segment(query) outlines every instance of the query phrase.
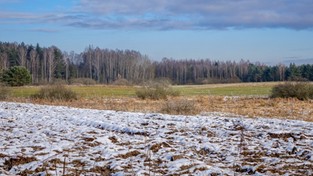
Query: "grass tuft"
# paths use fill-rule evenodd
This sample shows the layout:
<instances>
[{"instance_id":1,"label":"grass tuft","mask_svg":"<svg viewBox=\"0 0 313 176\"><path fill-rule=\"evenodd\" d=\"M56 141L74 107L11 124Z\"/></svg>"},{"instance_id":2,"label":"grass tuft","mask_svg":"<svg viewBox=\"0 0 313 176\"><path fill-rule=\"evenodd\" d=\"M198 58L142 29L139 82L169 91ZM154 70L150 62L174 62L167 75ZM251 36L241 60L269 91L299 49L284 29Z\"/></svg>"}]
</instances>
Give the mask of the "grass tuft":
<instances>
[{"instance_id":1,"label":"grass tuft","mask_svg":"<svg viewBox=\"0 0 313 176\"><path fill-rule=\"evenodd\" d=\"M69 82L71 85L95 85L98 83L94 80L89 78L73 78L75 79L70 79Z\"/></svg>"},{"instance_id":2,"label":"grass tuft","mask_svg":"<svg viewBox=\"0 0 313 176\"><path fill-rule=\"evenodd\" d=\"M153 99L151 100L167 99L169 95L174 97L180 95L180 91L172 89L170 86L170 84L164 81L160 81L158 82L154 82L148 83L148 85L136 90L136 94L138 98L143 99Z\"/></svg>"},{"instance_id":3,"label":"grass tuft","mask_svg":"<svg viewBox=\"0 0 313 176\"><path fill-rule=\"evenodd\" d=\"M6 86L0 85L0 100L5 100L9 97L11 93L10 89Z\"/></svg>"},{"instance_id":4,"label":"grass tuft","mask_svg":"<svg viewBox=\"0 0 313 176\"><path fill-rule=\"evenodd\" d=\"M190 115L197 114L199 113L199 111L195 105L195 102L191 100L184 99L180 99L178 100L174 100L166 101L161 111L162 112L169 114Z\"/></svg>"},{"instance_id":5,"label":"grass tuft","mask_svg":"<svg viewBox=\"0 0 313 176\"><path fill-rule=\"evenodd\" d=\"M73 100L77 100L77 95L75 92L68 88L62 85L51 85L53 86L49 86L41 88L38 93L35 94L31 96L32 98L37 99L44 99L52 101L57 100L69 101Z\"/></svg>"}]
</instances>

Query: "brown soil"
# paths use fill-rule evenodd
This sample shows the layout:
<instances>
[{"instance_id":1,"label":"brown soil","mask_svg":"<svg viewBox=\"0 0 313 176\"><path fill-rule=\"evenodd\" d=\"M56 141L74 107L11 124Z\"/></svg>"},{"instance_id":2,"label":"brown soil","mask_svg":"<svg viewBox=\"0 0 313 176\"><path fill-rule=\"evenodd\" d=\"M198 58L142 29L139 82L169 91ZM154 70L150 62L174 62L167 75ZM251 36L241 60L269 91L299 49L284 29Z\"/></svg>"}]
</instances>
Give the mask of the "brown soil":
<instances>
[{"instance_id":1,"label":"brown soil","mask_svg":"<svg viewBox=\"0 0 313 176\"><path fill-rule=\"evenodd\" d=\"M117 156L120 157L124 159L131 157L137 156L137 155L141 154L139 151L135 150L133 151L132 151L122 155Z\"/></svg>"},{"instance_id":2,"label":"brown soil","mask_svg":"<svg viewBox=\"0 0 313 176\"><path fill-rule=\"evenodd\" d=\"M34 157L28 157L20 156L22 157L10 158L7 160L5 160L4 165L4 169L8 171L14 166L22 164L29 163L33 161L34 161L38 160Z\"/></svg>"},{"instance_id":3,"label":"brown soil","mask_svg":"<svg viewBox=\"0 0 313 176\"><path fill-rule=\"evenodd\" d=\"M97 166L95 167L91 169L90 168L90 172L93 172L101 174L103 176L108 176L112 175L113 172L114 174L113 170L108 167L102 166L104 167L99 167Z\"/></svg>"},{"instance_id":4,"label":"brown soil","mask_svg":"<svg viewBox=\"0 0 313 176\"><path fill-rule=\"evenodd\" d=\"M112 143L118 143L118 139L114 136L112 136L107 139L110 139Z\"/></svg>"},{"instance_id":5,"label":"brown soil","mask_svg":"<svg viewBox=\"0 0 313 176\"><path fill-rule=\"evenodd\" d=\"M166 147L167 148L171 146L165 142L164 142L162 143L155 144L151 146L150 150L155 153L157 152L162 148Z\"/></svg>"}]
</instances>

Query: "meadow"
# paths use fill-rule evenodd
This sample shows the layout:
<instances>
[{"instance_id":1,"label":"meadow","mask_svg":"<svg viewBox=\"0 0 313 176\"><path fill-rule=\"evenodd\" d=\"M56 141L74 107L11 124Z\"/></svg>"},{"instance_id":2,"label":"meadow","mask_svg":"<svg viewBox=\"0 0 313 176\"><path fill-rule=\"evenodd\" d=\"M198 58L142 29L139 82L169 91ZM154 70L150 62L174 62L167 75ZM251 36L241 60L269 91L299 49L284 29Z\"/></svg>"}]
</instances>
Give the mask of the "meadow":
<instances>
[{"instance_id":1,"label":"meadow","mask_svg":"<svg viewBox=\"0 0 313 176\"><path fill-rule=\"evenodd\" d=\"M180 96L176 97L170 97L164 100L143 100L136 97L136 90L141 87L137 86L94 85L89 86L77 85L72 85L66 86L78 94L79 99L71 101L51 101L28 98L40 90L41 86L28 86L11 88L11 96L7 101L23 102L39 104L54 105L59 105L72 107L123 111L151 113L160 113L186 115L190 115L205 114L215 112L221 112L229 114L229 116L239 115L253 118L258 117L305 120L308 121L313 121L313 105L311 100L305 101L300 101L296 99L285 99L277 98L273 99L269 98L272 87L282 83L278 82L273 82L269 83L247 83L225 84L191 85L175 85L171 88L180 92Z\"/></svg>"},{"instance_id":2,"label":"meadow","mask_svg":"<svg viewBox=\"0 0 313 176\"><path fill-rule=\"evenodd\" d=\"M205 96L209 95L218 96L268 96L270 93L272 87L279 83L275 82L273 83L247 83L225 84L219 84L197 85L177 85L172 86L173 89L181 92L181 96ZM82 86L80 85L70 85L69 88L76 92L79 96L83 98L106 97L135 97L136 95L135 93L138 86L125 86L103 85ZM25 86L23 87L15 87L11 88L13 97L22 98L26 98L35 93L38 92L41 86Z\"/></svg>"}]
</instances>

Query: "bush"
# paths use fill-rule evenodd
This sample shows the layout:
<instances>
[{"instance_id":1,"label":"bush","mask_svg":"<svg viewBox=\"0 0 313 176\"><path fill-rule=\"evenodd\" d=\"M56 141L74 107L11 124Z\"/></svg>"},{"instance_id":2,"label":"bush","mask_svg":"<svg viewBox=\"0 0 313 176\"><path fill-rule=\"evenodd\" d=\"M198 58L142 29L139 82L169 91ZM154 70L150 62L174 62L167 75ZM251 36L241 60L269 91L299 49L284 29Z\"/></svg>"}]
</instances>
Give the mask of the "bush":
<instances>
[{"instance_id":1,"label":"bush","mask_svg":"<svg viewBox=\"0 0 313 176\"><path fill-rule=\"evenodd\" d=\"M49 86L41 88L37 94L32 95L32 98L39 99L46 99L51 101L58 100L69 101L78 99L77 98L77 94L73 91L66 87L62 85L51 85L53 86Z\"/></svg>"},{"instance_id":2,"label":"bush","mask_svg":"<svg viewBox=\"0 0 313 176\"><path fill-rule=\"evenodd\" d=\"M113 84L113 85L124 86L131 85L129 81L126 79L118 79L114 81Z\"/></svg>"},{"instance_id":3,"label":"bush","mask_svg":"<svg viewBox=\"0 0 313 176\"><path fill-rule=\"evenodd\" d=\"M304 100L313 99L313 85L308 83L302 82L298 82L296 83L287 83L278 85L273 87L271 95L271 98L296 98L300 100Z\"/></svg>"},{"instance_id":4,"label":"bush","mask_svg":"<svg viewBox=\"0 0 313 176\"><path fill-rule=\"evenodd\" d=\"M140 90L139 88L136 92L137 97L143 99L149 99L156 100L163 99L167 99L168 96L179 96L180 94L180 92L172 89L168 86L164 85L163 81L162 83L153 82L149 84L151 85L145 86L143 86Z\"/></svg>"},{"instance_id":5,"label":"bush","mask_svg":"<svg viewBox=\"0 0 313 176\"><path fill-rule=\"evenodd\" d=\"M234 78L230 78L222 79L223 80L216 78L201 79L197 79L195 82L195 84L201 84L199 85L207 84L211 84L226 83L239 83L242 81L237 77L232 77Z\"/></svg>"},{"instance_id":6,"label":"bush","mask_svg":"<svg viewBox=\"0 0 313 176\"><path fill-rule=\"evenodd\" d=\"M94 80L89 78L73 78L75 79L70 79L69 82L69 84L71 84L78 85L76 84L85 85L94 85L98 83Z\"/></svg>"},{"instance_id":7,"label":"bush","mask_svg":"<svg viewBox=\"0 0 313 176\"><path fill-rule=\"evenodd\" d=\"M31 83L31 75L28 70L24 67L20 66L14 66L9 69L4 71L1 78L2 82L10 86L22 86Z\"/></svg>"},{"instance_id":8,"label":"bush","mask_svg":"<svg viewBox=\"0 0 313 176\"><path fill-rule=\"evenodd\" d=\"M53 82L49 84L56 85L66 85L67 84L66 80L58 78L59 79L53 79Z\"/></svg>"},{"instance_id":9,"label":"bush","mask_svg":"<svg viewBox=\"0 0 313 176\"><path fill-rule=\"evenodd\" d=\"M195 105L195 102L190 100L182 99L178 100L175 100L167 101L164 105L161 111L165 113L171 114L188 115L194 114L198 114L199 112Z\"/></svg>"},{"instance_id":10,"label":"bush","mask_svg":"<svg viewBox=\"0 0 313 176\"><path fill-rule=\"evenodd\" d=\"M0 100L4 100L8 98L10 96L10 92L11 93L9 88L5 86L1 85L0 86Z\"/></svg>"}]
</instances>

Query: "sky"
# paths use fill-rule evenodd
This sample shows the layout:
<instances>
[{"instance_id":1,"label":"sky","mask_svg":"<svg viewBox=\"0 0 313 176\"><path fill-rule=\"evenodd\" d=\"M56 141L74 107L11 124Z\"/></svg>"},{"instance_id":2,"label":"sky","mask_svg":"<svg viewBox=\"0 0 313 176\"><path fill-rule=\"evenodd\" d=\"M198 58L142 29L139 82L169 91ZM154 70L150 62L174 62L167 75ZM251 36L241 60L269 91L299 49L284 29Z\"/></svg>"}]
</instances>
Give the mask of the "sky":
<instances>
[{"instance_id":1,"label":"sky","mask_svg":"<svg viewBox=\"0 0 313 176\"><path fill-rule=\"evenodd\" d=\"M96 47L112 49L127 49L139 51L154 60L159 60L164 57L178 59L192 59L233 60L237 61L241 59L264 63L277 63L289 60L298 60L313 59L313 0L180 0L54 0L47 1L41 0L0 0L0 42L21 42L34 45L38 43L44 47L54 45L65 51L74 51L78 53L83 51L90 45Z\"/></svg>"}]
</instances>

